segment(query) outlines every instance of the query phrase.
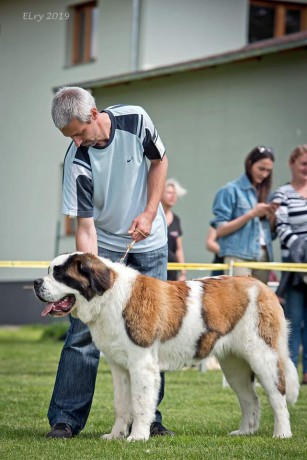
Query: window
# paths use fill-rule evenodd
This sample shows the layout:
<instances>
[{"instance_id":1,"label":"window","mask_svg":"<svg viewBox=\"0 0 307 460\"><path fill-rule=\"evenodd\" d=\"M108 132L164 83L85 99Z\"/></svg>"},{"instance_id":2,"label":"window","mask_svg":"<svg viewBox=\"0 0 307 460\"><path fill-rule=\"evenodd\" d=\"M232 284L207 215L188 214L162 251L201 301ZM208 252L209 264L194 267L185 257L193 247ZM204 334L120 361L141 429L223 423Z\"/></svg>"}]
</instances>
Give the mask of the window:
<instances>
[{"instance_id":1,"label":"window","mask_svg":"<svg viewBox=\"0 0 307 460\"><path fill-rule=\"evenodd\" d=\"M89 2L76 5L70 8L72 19L73 17L72 29L68 31L70 36L69 38L71 53L69 60L71 65L91 62L96 58L96 44L97 28L98 9L96 5L96 1Z\"/></svg>"},{"instance_id":2,"label":"window","mask_svg":"<svg viewBox=\"0 0 307 460\"><path fill-rule=\"evenodd\" d=\"M307 5L299 3L282 1L263 1L251 0L250 3L249 26L249 41L250 43L271 38L284 36L285 35L307 30Z\"/></svg>"}]
</instances>

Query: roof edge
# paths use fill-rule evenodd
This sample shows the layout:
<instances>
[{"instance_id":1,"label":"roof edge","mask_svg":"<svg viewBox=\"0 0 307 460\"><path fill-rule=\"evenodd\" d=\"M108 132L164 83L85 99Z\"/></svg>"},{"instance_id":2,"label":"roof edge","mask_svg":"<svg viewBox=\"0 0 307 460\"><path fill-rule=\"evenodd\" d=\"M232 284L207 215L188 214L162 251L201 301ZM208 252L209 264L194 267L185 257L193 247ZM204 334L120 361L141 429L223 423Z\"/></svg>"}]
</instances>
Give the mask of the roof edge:
<instances>
[{"instance_id":1,"label":"roof edge","mask_svg":"<svg viewBox=\"0 0 307 460\"><path fill-rule=\"evenodd\" d=\"M80 86L87 89L91 88L112 86L127 83L170 75L192 70L200 70L205 68L218 66L233 62L242 61L254 58L261 57L265 55L306 47L307 45L307 31L275 39L265 40L228 52L190 61L185 61L171 65L158 67L151 69L134 72L125 73L99 79L71 83L64 86ZM56 92L60 87L53 88Z\"/></svg>"}]
</instances>

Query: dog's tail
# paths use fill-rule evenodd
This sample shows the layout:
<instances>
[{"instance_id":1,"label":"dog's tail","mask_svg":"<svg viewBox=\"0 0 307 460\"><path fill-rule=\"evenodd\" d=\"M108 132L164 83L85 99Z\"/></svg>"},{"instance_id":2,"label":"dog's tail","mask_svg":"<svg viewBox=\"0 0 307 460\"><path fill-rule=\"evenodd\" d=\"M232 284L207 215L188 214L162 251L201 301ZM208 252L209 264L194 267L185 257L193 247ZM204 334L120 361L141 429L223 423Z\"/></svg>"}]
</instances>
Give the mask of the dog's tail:
<instances>
[{"instance_id":1,"label":"dog's tail","mask_svg":"<svg viewBox=\"0 0 307 460\"><path fill-rule=\"evenodd\" d=\"M285 374L286 380L286 395L287 401L291 404L295 404L297 400L299 395L299 391L300 387L298 377L297 371L294 364L290 358L289 358L286 364Z\"/></svg>"},{"instance_id":2,"label":"dog's tail","mask_svg":"<svg viewBox=\"0 0 307 460\"><path fill-rule=\"evenodd\" d=\"M281 327L281 334L279 346L279 352L281 361L282 361L285 372L286 396L287 402L291 404L295 404L298 398L300 388L297 370L294 364L289 356L288 341L289 329L289 325L287 321L283 319Z\"/></svg>"}]
</instances>

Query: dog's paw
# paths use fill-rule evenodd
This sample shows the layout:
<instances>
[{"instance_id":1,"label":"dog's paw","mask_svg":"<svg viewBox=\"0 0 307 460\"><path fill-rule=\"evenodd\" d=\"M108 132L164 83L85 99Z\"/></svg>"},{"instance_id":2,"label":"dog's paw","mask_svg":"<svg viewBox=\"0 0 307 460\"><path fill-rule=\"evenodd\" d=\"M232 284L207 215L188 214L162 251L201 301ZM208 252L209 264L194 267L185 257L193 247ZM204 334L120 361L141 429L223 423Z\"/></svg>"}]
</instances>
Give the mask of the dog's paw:
<instances>
[{"instance_id":1,"label":"dog's paw","mask_svg":"<svg viewBox=\"0 0 307 460\"><path fill-rule=\"evenodd\" d=\"M114 433L110 432L112 433L105 434L101 436L101 439L107 440L122 439L126 437L125 433L124 432Z\"/></svg>"},{"instance_id":2,"label":"dog's paw","mask_svg":"<svg viewBox=\"0 0 307 460\"><path fill-rule=\"evenodd\" d=\"M141 435L134 434L134 435L131 434L127 439L128 442L141 441L147 441L149 439L149 435L147 436L139 434Z\"/></svg>"},{"instance_id":3,"label":"dog's paw","mask_svg":"<svg viewBox=\"0 0 307 460\"><path fill-rule=\"evenodd\" d=\"M280 433L282 434L275 434L274 432L273 437L276 438L291 438L292 436L291 430L290 432Z\"/></svg>"},{"instance_id":4,"label":"dog's paw","mask_svg":"<svg viewBox=\"0 0 307 460\"><path fill-rule=\"evenodd\" d=\"M252 435L253 433L253 431L244 431L240 429L238 430L236 430L229 433L230 436L237 436Z\"/></svg>"},{"instance_id":5,"label":"dog's paw","mask_svg":"<svg viewBox=\"0 0 307 460\"><path fill-rule=\"evenodd\" d=\"M108 440L110 440L115 439L114 435L111 433L107 433L109 434L105 434L101 436L101 439Z\"/></svg>"}]
</instances>

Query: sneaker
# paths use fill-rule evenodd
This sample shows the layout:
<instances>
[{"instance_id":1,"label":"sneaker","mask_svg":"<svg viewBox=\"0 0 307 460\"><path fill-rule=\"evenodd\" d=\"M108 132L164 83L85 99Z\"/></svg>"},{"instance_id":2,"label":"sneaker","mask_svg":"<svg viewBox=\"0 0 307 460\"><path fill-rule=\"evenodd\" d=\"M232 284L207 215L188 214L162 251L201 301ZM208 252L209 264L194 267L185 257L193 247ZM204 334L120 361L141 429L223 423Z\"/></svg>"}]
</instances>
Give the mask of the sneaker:
<instances>
[{"instance_id":1,"label":"sneaker","mask_svg":"<svg viewBox=\"0 0 307 460\"><path fill-rule=\"evenodd\" d=\"M173 431L169 430L163 426L160 422L154 422L151 424L150 431L150 436L173 436L171 437L175 436L175 433Z\"/></svg>"},{"instance_id":2,"label":"sneaker","mask_svg":"<svg viewBox=\"0 0 307 460\"><path fill-rule=\"evenodd\" d=\"M65 423L58 423L52 427L51 431L47 433L46 437L49 438L64 438L68 439L73 437L72 427L69 424Z\"/></svg>"}]
</instances>

